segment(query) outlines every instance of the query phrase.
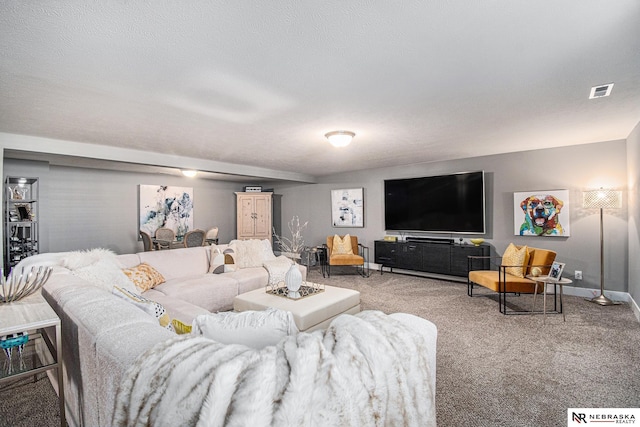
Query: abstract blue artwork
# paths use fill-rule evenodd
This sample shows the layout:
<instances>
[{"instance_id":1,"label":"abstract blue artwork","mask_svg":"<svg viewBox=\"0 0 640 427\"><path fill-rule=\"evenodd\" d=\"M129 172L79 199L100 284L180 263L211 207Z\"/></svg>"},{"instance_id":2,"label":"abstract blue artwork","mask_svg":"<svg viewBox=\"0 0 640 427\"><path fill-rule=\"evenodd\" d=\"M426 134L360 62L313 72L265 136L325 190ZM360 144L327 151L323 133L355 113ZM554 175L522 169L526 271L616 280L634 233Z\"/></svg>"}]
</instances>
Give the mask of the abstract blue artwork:
<instances>
[{"instance_id":1,"label":"abstract blue artwork","mask_svg":"<svg viewBox=\"0 0 640 427\"><path fill-rule=\"evenodd\" d=\"M155 185L140 185L139 189L140 211L139 216L140 225L139 229L154 237L157 229L161 227L166 227L174 230L177 237L183 236L186 232L193 229L193 188L187 187L161 186Z\"/></svg>"}]
</instances>

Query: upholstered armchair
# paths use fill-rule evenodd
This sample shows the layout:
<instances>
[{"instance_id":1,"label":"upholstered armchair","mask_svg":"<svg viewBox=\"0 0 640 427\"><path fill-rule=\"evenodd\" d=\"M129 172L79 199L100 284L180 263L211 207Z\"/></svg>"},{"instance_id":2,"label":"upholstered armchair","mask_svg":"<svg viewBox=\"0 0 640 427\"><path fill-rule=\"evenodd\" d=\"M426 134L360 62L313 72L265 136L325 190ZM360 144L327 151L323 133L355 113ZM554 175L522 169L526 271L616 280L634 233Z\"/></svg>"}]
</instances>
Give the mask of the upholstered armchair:
<instances>
[{"instance_id":1,"label":"upholstered armchair","mask_svg":"<svg viewBox=\"0 0 640 427\"><path fill-rule=\"evenodd\" d=\"M331 266L355 266L357 273L364 277L369 277L368 259L369 255L369 248L358 243L358 237L348 235L342 236L335 235L327 237L326 245L327 257L327 273L330 278Z\"/></svg>"},{"instance_id":2,"label":"upholstered armchair","mask_svg":"<svg viewBox=\"0 0 640 427\"><path fill-rule=\"evenodd\" d=\"M472 297L475 284L484 287L498 293L499 311L504 314L514 313L514 310L507 311L507 294L515 294L541 292L536 286L536 281L531 277L547 275L556 257L556 252L549 250L524 246L518 246L511 244L507 249L502 257L493 258L495 269L491 270L473 270L474 260L485 257L469 256L468 296Z\"/></svg>"}]
</instances>

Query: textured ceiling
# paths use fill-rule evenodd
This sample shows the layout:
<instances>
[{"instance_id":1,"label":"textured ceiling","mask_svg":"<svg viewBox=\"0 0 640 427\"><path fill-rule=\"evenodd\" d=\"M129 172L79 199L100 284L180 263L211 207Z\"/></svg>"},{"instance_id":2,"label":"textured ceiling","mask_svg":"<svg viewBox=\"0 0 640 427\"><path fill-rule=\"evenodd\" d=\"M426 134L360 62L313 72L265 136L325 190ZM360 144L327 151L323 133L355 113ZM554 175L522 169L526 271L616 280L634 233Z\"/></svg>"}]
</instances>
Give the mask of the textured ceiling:
<instances>
[{"instance_id":1,"label":"textured ceiling","mask_svg":"<svg viewBox=\"0 0 640 427\"><path fill-rule=\"evenodd\" d=\"M0 6L0 132L14 133L157 152L322 176L330 173L627 138L640 119L640 2L636 0L451 1L297 0L229 2L205 0L183 2L174 0L48 1L1 1ZM349 129L358 134L349 148L333 149L323 137L327 131ZM611 97L588 101L591 86L615 82Z\"/></svg>"}]
</instances>

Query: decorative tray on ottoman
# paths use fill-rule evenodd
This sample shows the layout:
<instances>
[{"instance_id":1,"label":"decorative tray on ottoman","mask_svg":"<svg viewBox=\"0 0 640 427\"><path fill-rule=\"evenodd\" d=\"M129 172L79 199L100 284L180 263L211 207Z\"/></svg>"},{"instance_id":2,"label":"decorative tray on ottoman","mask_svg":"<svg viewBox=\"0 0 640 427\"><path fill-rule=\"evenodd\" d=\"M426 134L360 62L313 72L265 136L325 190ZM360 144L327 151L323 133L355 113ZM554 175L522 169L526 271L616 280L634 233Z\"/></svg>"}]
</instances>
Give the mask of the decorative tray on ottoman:
<instances>
[{"instance_id":1,"label":"decorative tray on ottoman","mask_svg":"<svg viewBox=\"0 0 640 427\"><path fill-rule=\"evenodd\" d=\"M292 291L288 289L284 282L280 282L274 285L267 285L266 290L267 293L293 300L296 300L315 295L325 291L324 286L325 285L311 282L303 281L300 287L297 291Z\"/></svg>"}]
</instances>

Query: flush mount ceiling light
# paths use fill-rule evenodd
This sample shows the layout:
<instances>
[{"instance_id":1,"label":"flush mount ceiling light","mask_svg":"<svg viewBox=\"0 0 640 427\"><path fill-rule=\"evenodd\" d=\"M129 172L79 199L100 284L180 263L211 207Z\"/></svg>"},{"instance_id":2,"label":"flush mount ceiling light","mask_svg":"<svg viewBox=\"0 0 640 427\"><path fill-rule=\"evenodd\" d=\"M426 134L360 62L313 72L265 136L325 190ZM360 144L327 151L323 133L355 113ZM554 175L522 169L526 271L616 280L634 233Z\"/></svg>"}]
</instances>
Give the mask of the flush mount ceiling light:
<instances>
[{"instance_id":1,"label":"flush mount ceiling light","mask_svg":"<svg viewBox=\"0 0 640 427\"><path fill-rule=\"evenodd\" d=\"M195 170L181 170L182 174L186 177L192 178L196 176L197 175L197 171Z\"/></svg>"},{"instance_id":2,"label":"flush mount ceiling light","mask_svg":"<svg viewBox=\"0 0 640 427\"><path fill-rule=\"evenodd\" d=\"M591 90L590 94L589 99L593 99L603 97L609 96L611 92L614 85L614 83L608 83L610 84L606 84L592 87Z\"/></svg>"},{"instance_id":3,"label":"flush mount ceiling light","mask_svg":"<svg viewBox=\"0 0 640 427\"><path fill-rule=\"evenodd\" d=\"M351 141L355 134L354 132L341 130L339 131L333 131L324 135L332 145L336 147L344 147L350 144Z\"/></svg>"}]
</instances>

